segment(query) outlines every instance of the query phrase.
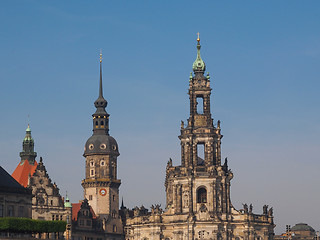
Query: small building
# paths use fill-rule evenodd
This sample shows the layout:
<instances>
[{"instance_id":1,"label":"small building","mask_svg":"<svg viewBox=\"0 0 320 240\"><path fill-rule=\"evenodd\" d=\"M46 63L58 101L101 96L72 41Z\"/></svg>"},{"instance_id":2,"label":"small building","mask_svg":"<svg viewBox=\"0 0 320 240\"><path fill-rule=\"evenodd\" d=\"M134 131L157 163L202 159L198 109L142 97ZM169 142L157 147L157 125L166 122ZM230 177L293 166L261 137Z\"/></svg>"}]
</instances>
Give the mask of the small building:
<instances>
[{"instance_id":1,"label":"small building","mask_svg":"<svg viewBox=\"0 0 320 240\"><path fill-rule=\"evenodd\" d=\"M31 215L32 199L32 194L31 190L26 188L22 186L7 172L0 166L0 217L18 217L31 218L32 214Z\"/></svg>"}]
</instances>

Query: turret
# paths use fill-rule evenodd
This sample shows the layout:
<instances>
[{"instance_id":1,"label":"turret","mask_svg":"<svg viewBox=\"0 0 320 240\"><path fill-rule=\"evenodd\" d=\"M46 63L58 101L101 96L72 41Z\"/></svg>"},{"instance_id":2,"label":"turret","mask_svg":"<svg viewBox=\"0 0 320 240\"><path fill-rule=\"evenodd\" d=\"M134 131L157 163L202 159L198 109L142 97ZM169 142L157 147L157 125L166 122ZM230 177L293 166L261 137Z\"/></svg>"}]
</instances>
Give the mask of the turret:
<instances>
[{"instance_id":1,"label":"turret","mask_svg":"<svg viewBox=\"0 0 320 240\"><path fill-rule=\"evenodd\" d=\"M38 153L34 152L34 140L31 135L31 130L29 124L26 130L26 134L24 139L23 142L23 149L21 153L20 151L21 163L25 161L26 160L30 163L28 164L34 165L37 154Z\"/></svg>"}]
</instances>

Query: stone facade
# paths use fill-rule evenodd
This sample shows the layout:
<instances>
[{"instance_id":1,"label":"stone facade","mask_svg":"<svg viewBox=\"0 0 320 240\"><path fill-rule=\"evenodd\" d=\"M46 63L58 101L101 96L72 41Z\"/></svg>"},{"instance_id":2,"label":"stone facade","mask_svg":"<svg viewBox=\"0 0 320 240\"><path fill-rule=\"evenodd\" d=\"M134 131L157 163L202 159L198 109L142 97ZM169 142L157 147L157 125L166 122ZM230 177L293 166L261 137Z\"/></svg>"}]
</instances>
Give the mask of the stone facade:
<instances>
[{"instance_id":1,"label":"stone facade","mask_svg":"<svg viewBox=\"0 0 320 240\"><path fill-rule=\"evenodd\" d=\"M59 189L56 184L52 182L43 163L41 156L39 165L35 159L37 154L34 150L34 141L31 135L31 130L28 124L28 128L26 130L26 135L23 141L23 149L20 153L21 160L17 167L12 175L17 182L31 190L32 194L32 219L49 220L62 220L66 221L69 214L71 217L71 210L64 207L64 200L59 193Z\"/></svg>"},{"instance_id":2,"label":"stone facade","mask_svg":"<svg viewBox=\"0 0 320 240\"><path fill-rule=\"evenodd\" d=\"M211 91L209 74L204 75L206 67L200 56L200 39L198 39L196 60L193 65L193 73L190 77L189 84L190 116L186 125L181 122L181 133L179 137L181 144L181 165L173 166L171 159L167 162L165 183L166 193L166 207L164 212L159 206L152 206L151 213L143 208L134 208L133 215L128 212L125 226L126 240L147 240L152 239L179 240L222 239L226 240L237 239L251 240L260 239L268 240L273 239L274 233L273 215L272 208L268 210L268 206L263 206L263 214L253 214L251 205L244 204L243 210L236 210L233 206L230 199L230 184L233 174L228 167L227 159L221 164L221 136L220 120L214 126L210 108L210 99Z\"/></svg>"},{"instance_id":3,"label":"stone facade","mask_svg":"<svg viewBox=\"0 0 320 240\"><path fill-rule=\"evenodd\" d=\"M35 172L33 174L29 179L28 187L31 188L33 196L32 201L32 219L51 220L62 220L67 221L67 216L71 215L71 211L64 207L64 200L59 193L59 189L56 184L52 182L47 173L45 166L44 166L42 158L40 158L40 161L36 168Z\"/></svg>"}]
</instances>

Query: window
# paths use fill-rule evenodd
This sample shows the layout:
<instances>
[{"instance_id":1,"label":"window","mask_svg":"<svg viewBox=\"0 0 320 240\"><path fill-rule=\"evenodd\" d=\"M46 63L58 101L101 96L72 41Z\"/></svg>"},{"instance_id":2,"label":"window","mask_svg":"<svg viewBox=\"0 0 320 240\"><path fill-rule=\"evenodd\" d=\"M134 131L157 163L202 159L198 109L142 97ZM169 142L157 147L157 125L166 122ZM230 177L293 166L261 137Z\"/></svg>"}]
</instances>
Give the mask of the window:
<instances>
[{"instance_id":1,"label":"window","mask_svg":"<svg viewBox=\"0 0 320 240\"><path fill-rule=\"evenodd\" d=\"M101 121L101 125L103 126L104 125L104 121Z\"/></svg>"},{"instance_id":2,"label":"window","mask_svg":"<svg viewBox=\"0 0 320 240\"><path fill-rule=\"evenodd\" d=\"M199 96L196 98L197 102L197 113L199 114L203 114L204 112L204 101L203 96Z\"/></svg>"},{"instance_id":3,"label":"window","mask_svg":"<svg viewBox=\"0 0 320 240\"><path fill-rule=\"evenodd\" d=\"M51 205L53 205L53 200L50 201Z\"/></svg>"},{"instance_id":4,"label":"window","mask_svg":"<svg viewBox=\"0 0 320 240\"><path fill-rule=\"evenodd\" d=\"M199 231L198 234L200 239L204 239L205 231L203 230L204 231Z\"/></svg>"},{"instance_id":5,"label":"window","mask_svg":"<svg viewBox=\"0 0 320 240\"><path fill-rule=\"evenodd\" d=\"M202 187L198 189L197 194L197 202L200 203L206 203L207 201L207 192L205 188L203 187Z\"/></svg>"},{"instance_id":6,"label":"window","mask_svg":"<svg viewBox=\"0 0 320 240\"><path fill-rule=\"evenodd\" d=\"M205 147L204 143L198 143L197 146L197 165L204 165L205 153Z\"/></svg>"},{"instance_id":7,"label":"window","mask_svg":"<svg viewBox=\"0 0 320 240\"><path fill-rule=\"evenodd\" d=\"M89 195L89 200L92 200L92 195Z\"/></svg>"},{"instance_id":8,"label":"window","mask_svg":"<svg viewBox=\"0 0 320 240\"><path fill-rule=\"evenodd\" d=\"M55 215L52 215L52 221L56 220L55 219Z\"/></svg>"},{"instance_id":9,"label":"window","mask_svg":"<svg viewBox=\"0 0 320 240\"><path fill-rule=\"evenodd\" d=\"M91 168L92 167L94 166L94 162L92 160L90 163Z\"/></svg>"},{"instance_id":10,"label":"window","mask_svg":"<svg viewBox=\"0 0 320 240\"><path fill-rule=\"evenodd\" d=\"M87 226L91 226L91 220L87 220L86 222Z\"/></svg>"},{"instance_id":11,"label":"window","mask_svg":"<svg viewBox=\"0 0 320 240\"><path fill-rule=\"evenodd\" d=\"M63 217L61 214L60 217L61 222Z\"/></svg>"},{"instance_id":12,"label":"window","mask_svg":"<svg viewBox=\"0 0 320 240\"><path fill-rule=\"evenodd\" d=\"M90 176L94 176L94 170L92 168L90 171Z\"/></svg>"},{"instance_id":13,"label":"window","mask_svg":"<svg viewBox=\"0 0 320 240\"><path fill-rule=\"evenodd\" d=\"M18 213L18 217L24 217L24 207L23 206L19 206Z\"/></svg>"},{"instance_id":14,"label":"window","mask_svg":"<svg viewBox=\"0 0 320 240\"><path fill-rule=\"evenodd\" d=\"M82 226L84 226L84 220L82 219L79 220L79 225Z\"/></svg>"},{"instance_id":15,"label":"window","mask_svg":"<svg viewBox=\"0 0 320 240\"><path fill-rule=\"evenodd\" d=\"M116 232L117 230L117 229L116 225L113 225L113 232Z\"/></svg>"},{"instance_id":16,"label":"window","mask_svg":"<svg viewBox=\"0 0 320 240\"><path fill-rule=\"evenodd\" d=\"M13 217L14 215L14 207L15 206L12 205L8 206L8 215L7 213L8 217Z\"/></svg>"},{"instance_id":17,"label":"window","mask_svg":"<svg viewBox=\"0 0 320 240\"><path fill-rule=\"evenodd\" d=\"M113 201L115 201L115 195L113 195Z\"/></svg>"},{"instance_id":18,"label":"window","mask_svg":"<svg viewBox=\"0 0 320 240\"><path fill-rule=\"evenodd\" d=\"M0 204L0 217L4 217L4 205L2 204Z\"/></svg>"}]
</instances>

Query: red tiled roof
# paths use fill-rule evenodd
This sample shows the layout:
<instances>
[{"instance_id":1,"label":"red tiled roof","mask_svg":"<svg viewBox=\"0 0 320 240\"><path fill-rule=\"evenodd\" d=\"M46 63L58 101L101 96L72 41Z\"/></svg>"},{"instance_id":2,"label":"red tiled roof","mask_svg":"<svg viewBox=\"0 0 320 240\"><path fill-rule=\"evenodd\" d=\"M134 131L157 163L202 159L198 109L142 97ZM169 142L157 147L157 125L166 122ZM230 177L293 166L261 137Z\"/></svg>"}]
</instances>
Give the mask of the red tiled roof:
<instances>
[{"instance_id":1,"label":"red tiled roof","mask_svg":"<svg viewBox=\"0 0 320 240\"><path fill-rule=\"evenodd\" d=\"M31 177L33 175L38 164L35 160L34 165L29 164L28 160L26 160L21 163L22 162L20 162L12 174L12 177L23 186L26 187L27 187L28 183L28 177L30 173Z\"/></svg>"},{"instance_id":2,"label":"red tiled roof","mask_svg":"<svg viewBox=\"0 0 320 240\"><path fill-rule=\"evenodd\" d=\"M82 202L78 203L72 203L72 220L76 221L77 219L78 213L81 208L81 206ZM93 219L96 219L97 218L94 211L90 205L90 212L92 213Z\"/></svg>"}]
</instances>

